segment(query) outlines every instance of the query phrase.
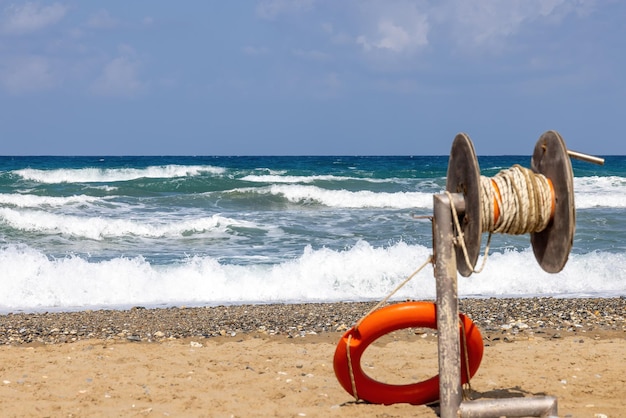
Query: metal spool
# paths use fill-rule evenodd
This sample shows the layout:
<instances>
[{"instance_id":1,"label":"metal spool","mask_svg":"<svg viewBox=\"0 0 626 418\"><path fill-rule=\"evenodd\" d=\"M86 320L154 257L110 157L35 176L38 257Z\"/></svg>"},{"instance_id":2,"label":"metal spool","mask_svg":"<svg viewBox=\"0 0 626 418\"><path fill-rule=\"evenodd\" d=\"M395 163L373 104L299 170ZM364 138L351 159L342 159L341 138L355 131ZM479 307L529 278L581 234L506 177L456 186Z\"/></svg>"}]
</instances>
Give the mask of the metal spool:
<instances>
[{"instance_id":1,"label":"metal spool","mask_svg":"<svg viewBox=\"0 0 626 418\"><path fill-rule=\"evenodd\" d=\"M477 261L480 251L482 227L481 222L480 181L480 170L473 144L469 136L464 133L458 133L453 142L449 159L447 175L446 190L452 193L459 193L463 194L465 205L464 213L459 213L459 220L471 266L467 266L461 245L455 245L458 272L465 277L470 276Z\"/></svg>"},{"instance_id":2,"label":"metal spool","mask_svg":"<svg viewBox=\"0 0 626 418\"><path fill-rule=\"evenodd\" d=\"M531 162L531 168L534 172L542 174L552 182L554 190L556 204L553 219L543 231L536 233L531 233L531 241L536 260L545 272L556 273L562 270L566 263L572 246L575 228L575 210L573 186L573 173L568 151L562 138L557 131L547 131L539 139L535 147Z\"/></svg>"}]
</instances>

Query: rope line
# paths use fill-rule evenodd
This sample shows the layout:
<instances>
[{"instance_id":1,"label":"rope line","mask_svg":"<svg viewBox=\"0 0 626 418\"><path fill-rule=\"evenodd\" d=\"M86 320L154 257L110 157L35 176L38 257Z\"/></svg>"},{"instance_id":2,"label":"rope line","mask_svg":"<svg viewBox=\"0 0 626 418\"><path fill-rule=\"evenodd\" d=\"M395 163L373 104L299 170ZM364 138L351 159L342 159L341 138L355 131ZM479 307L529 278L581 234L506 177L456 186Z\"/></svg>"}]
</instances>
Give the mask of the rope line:
<instances>
[{"instance_id":1,"label":"rope line","mask_svg":"<svg viewBox=\"0 0 626 418\"><path fill-rule=\"evenodd\" d=\"M490 231L487 242L483 259L481 266L478 270L474 268L469 258L469 256L465 242L464 237L460 223L455 205L454 205L451 193L445 190L445 192L450 201L453 214L453 221L458 235L454 239L455 244L461 245L462 250L466 264L472 271L474 273L480 273L484 269L489 251L492 234Z\"/></svg>"},{"instance_id":2,"label":"rope line","mask_svg":"<svg viewBox=\"0 0 626 418\"><path fill-rule=\"evenodd\" d=\"M383 305L398 291L405 285L416 275L428 265L433 262L433 256L429 255L426 261L416 270L405 279L382 300L378 303L357 321L353 328L357 332L359 326L365 318L378 309ZM351 344L352 335L349 335L346 342L346 353L352 389L352 394L357 402L359 399L353 369L351 354Z\"/></svg>"},{"instance_id":3,"label":"rope line","mask_svg":"<svg viewBox=\"0 0 626 418\"><path fill-rule=\"evenodd\" d=\"M429 264L433 263L433 257L431 254L424 263L416 270L405 279L393 290L383 299L378 303L356 322L354 329L357 330L359 326L365 318L385 304L391 297L412 279L416 275Z\"/></svg>"},{"instance_id":4,"label":"rope line","mask_svg":"<svg viewBox=\"0 0 626 418\"><path fill-rule=\"evenodd\" d=\"M467 381L463 388L463 394L464 400L471 400L472 387L471 386L471 377L469 361L469 356L467 342L467 338L465 326L464 321L460 320L461 332L463 343L463 350L464 356L463 361L463 365L465 368L467 379Z\"/></svg>"},{"instance_id":5,"label":"rope line","mask_svg":"<svg viewBox=\"0 0 626 418\"><path fill-rule=\"evenodd\" d=\"M349 335L347 341L346 340L347 349L346 351L348 363L350 377L352 390L352 394L356 401L358 402L359 399L357 390L356 385L355 376L354 378L353 368L350 351L350 345L352 337L352 335Z\"/></svg>"},{"instance_id":6,"label":"rope line","mask_svg":"<svg viewBox=\"0 0 626 418\"><path fill-rule=\"evenodd\" d=\"M480 273L485 266L488 257L492 233L500 233L518 235L543 231L551 221L554 212L555 202L554 192L551 181L543 175L519 165L515 165L508 169L502 170L492 178L480 176L480 216L483 233L488 232L489 234L481 266L478 270L470 261L464 237L456 209L450 192L445 192L450 200L453 214L453 219L457 233L454 243L461 246L466 264L474 273Z\"/></svg>"}]
</instances>

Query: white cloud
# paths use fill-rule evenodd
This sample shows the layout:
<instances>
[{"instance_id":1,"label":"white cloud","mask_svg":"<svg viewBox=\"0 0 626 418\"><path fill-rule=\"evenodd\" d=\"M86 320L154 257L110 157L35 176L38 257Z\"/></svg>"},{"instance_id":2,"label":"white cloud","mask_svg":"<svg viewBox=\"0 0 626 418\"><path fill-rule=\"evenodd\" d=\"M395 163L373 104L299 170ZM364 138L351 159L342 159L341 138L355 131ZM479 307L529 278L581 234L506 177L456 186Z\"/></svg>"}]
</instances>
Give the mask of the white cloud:
<instances>
[{"instance_id":1,"label":"white cloud","mask_svg":"<svg viewBox=\"0 0 626 418\"><path fill-rule=\"evenodd\" d=\"M570 14L575 14L580 16L589 14L596 0L487 0L475 1L453 0L444 5L436 6L441 20L452 25L455 41L462 46L483 47L499 47L505 44L506 39L519 33L532 23L539 22L558 24Z\"/></svg>"},{"instance_id":2,"label":"white cloud","mask_svg":"<svg viewBox=\"0 0 626 418\"><path fill-rule=\"evenodd\" d=\"M4 14L5 15L2 24L2 28L5 33L15 34L19 35L38 31L55 24L63 19L67 11L66 7L58 3L55 3L48 6L42 6L37 3L28 2L21 5L11 5L5 9Z\"/></svg>"},{"instance_id":3,"label":"white cloud","mask_svg":"<svg viewBox=\"0 0 626 418\"><path fill-rule=\"evenodd\" d=\"M428 35L429 25L425 16L418 16L418 19L412 22L412 25L403 26L388 19L383 19L378 22L378 29L376 35L369 36L361 35L357 37L357 43L362 46L365 51L369 51L373 49L380 49L387 50L398 53L415 50L428 44Z\"/></svg>"},{"instance_id":4,"label":"white cloud","mask_svg":"<svg viewBox=\"0 0 626 418\"><path fill-rule=\"evenodd\" d=\"M50 89L56 84L55 78L53 75L49 61L45 58L40 56L25 56L7 60L8 59L4 59L5 63L0 66L0 83L5 90L15 94L28 93Z\"/></svg>"},{"instance_id":5,"label":"white cloud","mask_svg":"<svg viewBox=\"0 0 626 418\"><path fill-rule=\"evenodd\" d=\"M115 97L132 97L142 92L146 86L139 78L140 61L136 57L134 51L129 46L122 46L120 49L120 55L107 62L100 75L95 81L92 86L92 90L96 95Z\"/></svg>"},{"instance_id":6,"label":"white cloud","mask_svg":"<svg viewBox=\"0 0 626 418\"><path fill-rule=\"evenodd\" d=\"M536 25L558 25L568 18L585 16L592 13L597 4L597 0L482 0L478 1L458 0L441 0L436 2L423 0L395 0L391 1L371 0L333 2L333 20L327 19L319 23L322 30L334 44L344 44L348 38L350 43L373 55L379 50L396 55L410 55L432 45L436 48L447 44L468 52L480 49L496 51L508 46L514 37L535 29ZM267 4L274 4L274 17L290 3L286 0L276 0Z\"/></svg>"},{"instance_id":7,"label":"white cloud","mask_svg":"<svg viewBox=\"0 0 626 418\"><path fill-rule=\"evenodd\" d=\"M409 54L418 51L429 44L429 34L431 27L426 4L420 1L407 1L381 2L367 2L360 4L359 10L362 23L360 34L356 38L356 42L365 52L380 50L395 53Z\"/></svg>"}]
</instances>

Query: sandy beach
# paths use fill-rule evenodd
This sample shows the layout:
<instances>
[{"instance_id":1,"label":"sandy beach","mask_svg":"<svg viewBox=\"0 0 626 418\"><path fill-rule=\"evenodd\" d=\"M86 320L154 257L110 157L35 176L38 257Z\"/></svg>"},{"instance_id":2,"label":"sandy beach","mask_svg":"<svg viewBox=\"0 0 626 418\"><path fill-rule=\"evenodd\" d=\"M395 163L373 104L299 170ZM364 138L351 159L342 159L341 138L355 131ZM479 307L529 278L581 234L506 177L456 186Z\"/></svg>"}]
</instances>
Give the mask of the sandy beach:
<instances>
[{"instance_id":1,"label":"sandy beach","mask_svg":"<svg viewBox=\"0 0 626 418\"><path fill-rule=\"evenodd\" d=\"M363 417L437 416L437 406L374 405L356 401L339 385L333 371L333 354L343 332L372 307L372 303L342 303L334 304L290 304L151 309L139 307L123 311L91 311L0 315L0 407L4 417L158 416L231 417L266 416L288 417L309 416ZM485 347L482 364L471 383L472 399L549 395L558 397L559 417L620 417L626 406L626 299L554 299L550 298L508 299L462 299L461 308L481 329ZM407 328L380 339L366 351L362 364L365 371L378 380L400 384L422 380L437 373L435 330Z\"/></svg>"}]
</instances>

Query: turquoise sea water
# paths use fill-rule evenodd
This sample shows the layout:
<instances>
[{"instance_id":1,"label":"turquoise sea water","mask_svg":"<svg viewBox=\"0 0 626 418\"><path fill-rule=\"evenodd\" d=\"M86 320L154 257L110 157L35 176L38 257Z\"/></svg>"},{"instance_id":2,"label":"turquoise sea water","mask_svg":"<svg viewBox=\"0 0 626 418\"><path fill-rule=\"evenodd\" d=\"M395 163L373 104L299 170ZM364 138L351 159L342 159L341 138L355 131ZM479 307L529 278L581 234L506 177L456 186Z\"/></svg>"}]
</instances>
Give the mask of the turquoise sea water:
<instances>
[{"instance_id":1,"label":"turquoise sea water","mask_svg":"<svg viewBox=\"0 0 626 418\"><path fill-rule=\"evenodd\" d=\"M237 303L301 302L380 299L419 266L432 251L431 222L415 219L413 215L432 215L432 196L444 190L448 156L318 157L0 157L0 311L68 310L89 308ZM573 249L564 271L554 275L543 272L534 260L528 236L495 235L485 271L459 280L460 296L626 296L626 156L607 156L604 167L573 161L577 224ZM429 266L398 294L398 298L434 298L434 278ZM530 166L530 156L479 156L482 174L490 176L514 164Z\"/></svg>"}]
</instances>

